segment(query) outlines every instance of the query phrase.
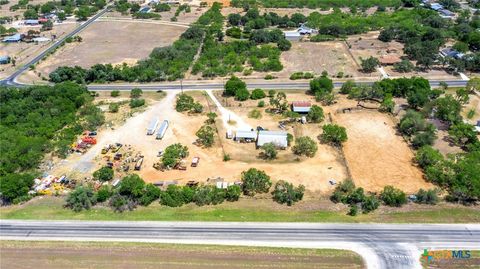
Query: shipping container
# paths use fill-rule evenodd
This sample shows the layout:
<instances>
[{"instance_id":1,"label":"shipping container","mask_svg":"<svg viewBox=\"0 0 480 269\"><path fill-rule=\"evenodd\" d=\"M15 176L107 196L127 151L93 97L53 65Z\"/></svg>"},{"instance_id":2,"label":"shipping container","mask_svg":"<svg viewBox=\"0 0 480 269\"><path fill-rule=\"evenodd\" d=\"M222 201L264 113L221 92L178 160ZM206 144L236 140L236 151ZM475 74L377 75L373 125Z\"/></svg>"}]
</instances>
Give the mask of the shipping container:
<instances>
[{"instance_id":1,"label":"shipping container","mask_svg":"<svg viewBox=\"0 0 480 269\"><path fill-rule=\"evenodd\" d=\"M164 136L169 126L169 124L168 120L164 120L161 125L156 135L156 139L162 139Z\"/></svg>"},{"instance_id":2,"label":"shipping container","mask_svg":"<svg viewBox=\"0 0 480 269\"><path fill-rule=\"evenodd\" d=\"M157 119L153 119L150 123L147 129L147 135L152 135L154 134L156 129L158 125L159 120Z\"/></svg>"}]
</instances>

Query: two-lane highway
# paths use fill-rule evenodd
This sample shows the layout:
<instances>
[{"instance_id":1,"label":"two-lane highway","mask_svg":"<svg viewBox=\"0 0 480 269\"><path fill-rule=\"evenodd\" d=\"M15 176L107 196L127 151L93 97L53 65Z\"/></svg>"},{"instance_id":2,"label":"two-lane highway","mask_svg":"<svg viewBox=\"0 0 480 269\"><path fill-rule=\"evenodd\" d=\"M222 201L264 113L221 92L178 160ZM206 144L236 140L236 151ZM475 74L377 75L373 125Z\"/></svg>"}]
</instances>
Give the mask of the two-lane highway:
<instances>
[{"instance_id":1,"label":"two-lane highway","mask_svg":"<svg viewBox=\"0 0 480 269\"><path fill-rule=\"evenodd\" d=\"M365 259L368 268L420 268L419 259L422 248L435 249L480 249L480 225L473 224L469 225L395 224L324 224L302 223L255 223L179 222L88 222L66 221L19 221L1 220L0 225L0 240L48 240L105 241L152 242L171 243L206 244L308 248L324 248L347 249L357 252Z\"/></svg>"}]
</instances>

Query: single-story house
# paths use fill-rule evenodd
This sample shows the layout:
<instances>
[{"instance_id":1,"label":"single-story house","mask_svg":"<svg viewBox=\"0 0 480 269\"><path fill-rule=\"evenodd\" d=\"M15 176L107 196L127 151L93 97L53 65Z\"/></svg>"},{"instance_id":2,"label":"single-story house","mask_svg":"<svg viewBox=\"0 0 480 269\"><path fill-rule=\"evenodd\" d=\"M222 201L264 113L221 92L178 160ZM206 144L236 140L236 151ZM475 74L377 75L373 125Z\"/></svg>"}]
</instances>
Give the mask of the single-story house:
<instances>
[{"instance_id":1,"label":"single-story house","mask_svg":"<svg viewBox=\"0 0 480 269\"><path fill-rule=\"evenodd\" d=\"M37 25L39 24L39 20L31 19L27 19L29 20L25 20L24 23L26 25Z\"/></svg>"},{"instance_id":2,"label":"single-story house","mask_svg":"<svg viewBox=\"0 0 480 269\"><path fill-rule=\"evenodd\" d=\"M256 131L248 130L237 130L235 135L234 140L240 142L252 142L257 140L257 133Z\"/></svg>"},{"instance_id":3,"label":"single-story house","mask_svg":"<svg viewBox=\"0 0 480 269\"><path fill-rule=\"evenodd\" d=\"M257 143L257 147L260 147L268 143L272 143L277 147L282 149L286 149L288 146L288 138L287 140L288 135L287 132L283 131L259 131L258 136Z\"/></svg>"},{"instance_id":4,"label":"single-story house","mask_svg":"<svg viewBox=\"0 0 480 269\"><path fill-rule=\"evenodd\" d=\"M296 101L292 102L292 110L293 112L302 113L307 113L309 112L311 107L311 103L307 101Z\"/></svg>"},{"instance_id":5,"label":"single-story house","mask_svg":"<svg viewBox=\"0 0 480 269\"><path fill-rule=\"evenodd\" d=\"M438 3L432 3L431 5L430 3L430 8L433 10L438 11L444 8L443 5L442 5Z\"/></svg>"},{"instance_id":6,"label":"single-story house","mask_svg":"<svg viewBox=\"0 0 480 269\"><path fill-rule=\"evenodd\" d=\"M441 50L440 51L440 55L443 57L451 57L457 59L461 59L464 55L464 54L457 51L451 48L446 48Z\"/></svg>"},{"instance_id":7,"label":"single-story house","mask_svg":"<svg viewBox=\"0 0 480 269\"><path fill-rule=\"evenodd\" d=\"M380 64L383 65L393 65L397 63L401 62L401 58L397 55L393 54L388 54L386 55L382 55L379 59Z\"/></svg>"},{"instance_id":8,"label":"single-story house","mask_svg":"<svg viewBox=\"0 0 480 269\"><path fill-rule=\"evenodd\" d=\"M455 15L456 14L446 9L441 9L439 10L438 11L438 12L442 18L453 18Z\"/></svg>"},{"instance_id":9,"label":"single-story house","mask_svg":"<svg viewBox=\"0 0 480 269\"><path fill-rule=\"evenodd\" d=\"M286 39L290 41L299 41L301 38L301 34L297 31L285 31L283 32Z\"/></svg>"},{"instance_id":10,"label":"single-story house","mask_svg":"<svg viewBox=\"0 0 480 269\"><path fill-rule=\"evenodd\" d=\"M11 60L12 59L8 56L0 56L0 64L9 64Z\"/></svg>"},{"instance_id":11,"label":"single-story house","mask_svg":"<svg viewBox=\"0 0 480 269\"><path fill-rule=\"evenodd\" d=\"M13 35L5 37L4 36L3 42L20 42L22 38L22 35L18 33Z\"/></svg>"}]
</instances>

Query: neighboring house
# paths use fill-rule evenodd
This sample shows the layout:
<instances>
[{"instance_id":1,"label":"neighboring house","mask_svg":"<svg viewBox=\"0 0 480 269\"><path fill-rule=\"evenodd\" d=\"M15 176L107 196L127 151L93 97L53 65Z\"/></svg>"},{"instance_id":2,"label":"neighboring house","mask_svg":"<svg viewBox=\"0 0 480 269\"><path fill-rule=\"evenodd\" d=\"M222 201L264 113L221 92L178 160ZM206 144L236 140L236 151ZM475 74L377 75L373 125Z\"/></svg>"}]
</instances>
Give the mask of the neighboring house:
<instances>
[{"instance_id":1,"label":"neighboring house","mask_svg":"<svg viewBox=\"0 0 480 269\"><path fill-rule=\"evenodd\" d=\"M452 12L446 9L441 9L439 10L438 11L438 12L442 18L451 19L455 17L455 13Z\"/></svg>"},{"instance_id":2,"label":"neighboring house","mask_svg":"<svg viewBox=\"0 0 480 269\"><path fill-rule=\"evenodd\" d=\"M431 5L430 3L430 8L433 10L438 11L444 8L443 5L442 5L438 3L432 3Z\"/></svg>"},{"instance_id":3,"label":"neighboring house","mask_svg":"<svg viewBox=\"0 0 480 269\"><path fill-rule=\"evenodd\" d=\"M285 31L283 32L286 39L286 40L293 41L299 41L301 38L301 34L297 31Z\"/></svg>"},{"instance_id":4,"label":"neighboring house","mask_svg":"<svg viewBox=\"0 0 480 269\"><path fill-rule=\"evenodd\" d=\"M292 102L292 110L293 112L302 113L307 113L309 112L311 107L311 103L307 101L296 101Z\"/></svg>"},{"instance_id":5,"label":"neighboring house","mask_svg":"<svg viewBox=\"0 0 480 269\"><path fill-rule=\"evenodd\" d=\"M440 51L440 55L443 57L449 57L457 59L459 59L463 58L464 54L457 51L451 48L446 48L441 50Z\"/></svg>"},{"instance_id":6,"label":"neighboring house","mask_svg":"<svg viewBox=\"0 0 480 269\"><path fill-rule=\"evenodd\" d=\"M4 36L3 42L20 42L22 38L22 35L18 33L13 35L5 37Z\"/></svg>"},{"instance_id":7,"label":"neighboring house","mask_svg":"<svg viewBox=\"0 0 480 269\"><path fill-rule=\"evenodd\" d=\"M12 59L8 56L0 56L0 64L9 64L11 60Z\"/></svg>"},{"instance_id":8,"label":"neighboring house","mask_svg":"<svg viewBox=\"0 0 480 269\"><path fill-rule=\"evenodd\" d=\"M380 64L383 65L393 65L397 63L401 62L401 58L397 55L392 54L388 54L386 55L382 55L379 59Z\"/></svg>"},{"instance_id":9,"label":"neighboring house","mask_svg":"<svg viewBox=\"0 0 480 269\"><path fill-rule=\"evenodd\" d=\"M287 132L283 131L259 131L258 136L257 143L257 147L260 147L268 143L272 143L277 147L282 149L286 149L288 146Z\"/></svg>"},{"instance_id":10,"label":"neighboring house","mask_svg":"<svg viewBox=\"0 0 480 269\"><path fill-rule=\"evenodd\" d=\"M234 140L240 142L252 142L257 140L257 133L256 131L248 130L238 130L236 132Z\"/></svg>"}]
</instances>

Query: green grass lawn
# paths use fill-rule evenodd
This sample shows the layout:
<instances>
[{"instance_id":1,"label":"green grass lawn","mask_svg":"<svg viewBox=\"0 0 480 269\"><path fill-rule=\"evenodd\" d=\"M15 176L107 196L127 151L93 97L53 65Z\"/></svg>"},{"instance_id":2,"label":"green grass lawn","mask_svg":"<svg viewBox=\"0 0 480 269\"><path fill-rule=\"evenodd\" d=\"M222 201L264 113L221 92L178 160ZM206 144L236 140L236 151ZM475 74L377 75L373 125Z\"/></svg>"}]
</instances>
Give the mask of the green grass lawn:
<instances>
[{"instance_id":1,"label":"green grass lawn","mask_svg":"<svg viewBox=\"0 0 480 269\"><path fill-rule=\"evenodd\" d=\"M480 223L480 210L474 208L445 206L441 205L420 209L414 208L410 210L385 212L385 210L378 210L369 214L363 214L353 217L346 215L346 211L313 210L308 208L280 206L270 201L241 201L233 203L225 203L220 205L200 207L191 204L177 208L173 208L162 206L156 202L147 207L139 207L133 211L121 213L114 213L110 208L98 206L90 210L77 213L63 207L64 202L63 198L49 197L41 197L22 205L9 206L0 208L0 218L5 219L79 220L121 220L136 221L140 220L163 221L221 221L298 222L370 222L405 223Z\"/></svg>"}]
</instances>

